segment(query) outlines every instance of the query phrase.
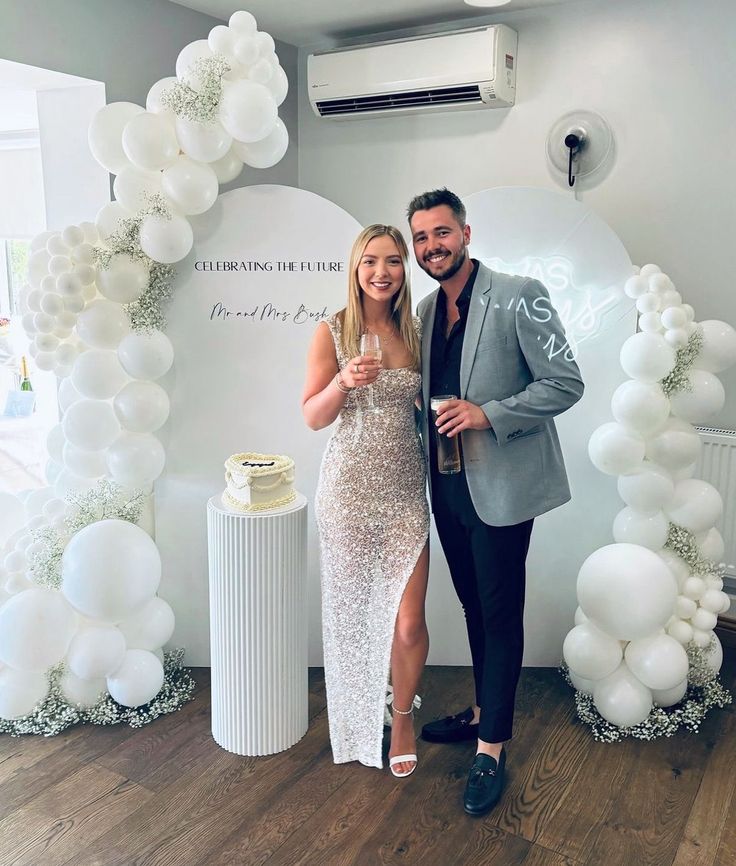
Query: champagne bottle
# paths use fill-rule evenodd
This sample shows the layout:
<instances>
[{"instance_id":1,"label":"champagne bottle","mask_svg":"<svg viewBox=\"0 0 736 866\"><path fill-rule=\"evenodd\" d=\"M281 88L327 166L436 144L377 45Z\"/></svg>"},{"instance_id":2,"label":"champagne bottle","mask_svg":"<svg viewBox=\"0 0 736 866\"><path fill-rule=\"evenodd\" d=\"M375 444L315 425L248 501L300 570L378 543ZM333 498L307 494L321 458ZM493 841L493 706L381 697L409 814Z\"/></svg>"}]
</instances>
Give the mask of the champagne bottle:
<instances>
[{"instance_id":1,"label":"champagne bottle","mask_svg":"<svg viewBox=\"0 0 736 866\"><path fill-rule=\"evenodd\" d=\"M28 367L26 357L22 355L20 366L20 384L19 389L22 391L31 391L33 390L28 371Z\"/></svg>"}]
</instances>

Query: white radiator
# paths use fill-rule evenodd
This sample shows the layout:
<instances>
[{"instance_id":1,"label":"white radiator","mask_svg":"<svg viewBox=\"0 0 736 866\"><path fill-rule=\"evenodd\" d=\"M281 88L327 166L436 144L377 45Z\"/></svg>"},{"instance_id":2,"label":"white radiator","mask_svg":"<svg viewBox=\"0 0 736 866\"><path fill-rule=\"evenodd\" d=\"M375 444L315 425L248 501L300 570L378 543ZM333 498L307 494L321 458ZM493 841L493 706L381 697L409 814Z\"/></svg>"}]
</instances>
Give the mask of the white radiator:
<instances>
[{"instance_id":1,"label":"white radiator","mask_svg":"<svg viewBox=\"0 0 736 866\"><path fill-rule=\"evenodd\" d=\"M695 427L701 437L703 447L699 456L694 477L707 481L717 489L723 498L724 512L718 528L722 535L725 543L724 560L726 564L726 573L729 578L736 579L736 431L709 427Z\"/></svg>"}]
</instances>

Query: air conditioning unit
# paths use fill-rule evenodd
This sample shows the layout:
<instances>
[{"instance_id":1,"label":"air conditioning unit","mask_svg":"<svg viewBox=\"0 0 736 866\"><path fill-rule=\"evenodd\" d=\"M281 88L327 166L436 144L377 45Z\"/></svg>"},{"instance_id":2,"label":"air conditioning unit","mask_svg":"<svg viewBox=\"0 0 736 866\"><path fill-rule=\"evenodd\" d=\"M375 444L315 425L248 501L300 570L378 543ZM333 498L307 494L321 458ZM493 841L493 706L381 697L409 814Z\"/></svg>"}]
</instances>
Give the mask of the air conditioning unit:
<instances>
[{"instance_id":1,"label":"air conditioning unit","mask_svg":"<svg viewBox=\"0 0 736 866\"><path fill-rule=\"evenodd\" d=\"M307 71L309 99L317 116L339 119L455 109L510 107L515 100L517 33L504 24L452 32L323 51L309 55Z\"/></svg>"}]
</instances>

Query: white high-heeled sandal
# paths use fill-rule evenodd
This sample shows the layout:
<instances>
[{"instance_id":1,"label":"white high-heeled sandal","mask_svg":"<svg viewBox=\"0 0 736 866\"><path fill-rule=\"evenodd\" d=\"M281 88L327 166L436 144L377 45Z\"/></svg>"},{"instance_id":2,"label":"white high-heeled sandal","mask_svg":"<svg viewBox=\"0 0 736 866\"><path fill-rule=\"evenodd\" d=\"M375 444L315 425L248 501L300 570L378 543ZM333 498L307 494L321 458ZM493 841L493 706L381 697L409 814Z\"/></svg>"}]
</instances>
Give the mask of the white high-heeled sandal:
<instances>
[{"instance_id":1,"label":"white high-heeled sandal","mask_svg":"<svg viewBox=\"0 0 736 866\"><path fill-rule=\"evenodd\" d=\"M395 777L400 778L408 777L413 773L417 766L418 761L416 753L396 756L390 759L389 764L391 772ZM415 763L407 772L398 772L394 770L395 765L410 761ZM414 710L414 705L407 711L400 711L393 705L393 712L400 715L412 715Z\"/></svg>"}]
</instances>

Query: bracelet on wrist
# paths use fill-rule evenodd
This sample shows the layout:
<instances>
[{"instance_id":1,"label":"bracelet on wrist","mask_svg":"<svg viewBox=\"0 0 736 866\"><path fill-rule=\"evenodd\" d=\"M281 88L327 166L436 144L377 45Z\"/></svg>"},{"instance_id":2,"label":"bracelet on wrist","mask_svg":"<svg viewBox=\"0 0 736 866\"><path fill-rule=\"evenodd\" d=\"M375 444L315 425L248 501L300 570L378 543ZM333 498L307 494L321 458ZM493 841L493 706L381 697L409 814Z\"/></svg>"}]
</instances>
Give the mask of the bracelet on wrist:
<instances>
[{"instance_id":1,"label":"bracelet on wrist","mask_svg":"<svg viewBox=\"0 0 736 866\"><path fill-rule=\"evenodd\" d=\"M345 385L341 377L341 371L337 371L339 372L335 375L334 382L339 391L344 394L349 394L353 389Z\"/></svg>"}]
</instances>

